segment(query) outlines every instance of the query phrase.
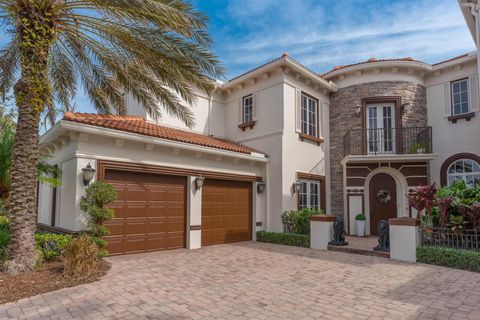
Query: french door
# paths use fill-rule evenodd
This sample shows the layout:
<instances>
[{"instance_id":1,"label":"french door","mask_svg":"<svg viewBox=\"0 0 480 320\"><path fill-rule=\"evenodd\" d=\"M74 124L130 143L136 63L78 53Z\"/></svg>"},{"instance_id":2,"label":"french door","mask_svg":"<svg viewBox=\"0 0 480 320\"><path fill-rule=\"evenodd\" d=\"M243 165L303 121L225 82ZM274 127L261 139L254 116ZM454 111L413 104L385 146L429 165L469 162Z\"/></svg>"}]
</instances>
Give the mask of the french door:
<instances>
[{"instance_id":1,"label":"french door","mask_svg":"<svg viewBox=\"0 0 480 320\"><path fill-rule=\"evenodd\" d=\"M367 125L367 139L368 141L367 146L369 154L386 154L395 152L395 136L394 127L395 119L394 104L383 103L381 104L373 104L367 105L366 121Z\"/></svg>"}]
</instances>

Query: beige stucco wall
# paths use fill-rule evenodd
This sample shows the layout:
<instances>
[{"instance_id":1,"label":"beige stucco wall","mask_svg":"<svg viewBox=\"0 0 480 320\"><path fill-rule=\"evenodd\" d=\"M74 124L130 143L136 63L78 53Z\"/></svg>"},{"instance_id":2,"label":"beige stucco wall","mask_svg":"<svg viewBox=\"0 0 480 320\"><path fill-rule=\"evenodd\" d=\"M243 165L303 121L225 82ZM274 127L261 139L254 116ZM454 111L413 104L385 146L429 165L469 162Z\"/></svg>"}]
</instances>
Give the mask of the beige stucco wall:
<instances>
[{"instance_id":1,"label":"beige stucco wall","mask_svg":"<svg viewBox=\"0 0 480 320\"><path fill-rule=\"evenodd\" d=\"M194 94L195 98L193 104L190 105L191 110L194 114L195 124L192 128L188 128L183 121L179 119L174 115L167 112L160 103L158 107L161 112L161 117L155 120L144 110L141 104L139 104L132 96L127 97L127 113L133 115L138 115L152 122L171 127L222 137L225 136L225 126L224 122L225 116L225 105L223 101L223 96L217 93L210 95L197 89L194 89ZM180 99L184 105L189 105L182 99Z\"/></svg>"},{"instance_id":2,"label":"beige stucco wall","mask_svg":"<svg viewBox=\"0 0 480 320\"><path fill-rule=\"evenodd\" d=\"M477 74L476 60L457 67L451 67L446 69L442 69L439 74L432 73L426 78L427 94L428 124L432 126L433 144L433 151L438 155L430 164L430 171L431 181L440 185L440 170L442 165L447 158L458 153L472 153L480 156L480 113L477 111L471 120L460 119L455 123L449 121L443 110L443 94L442 87L444 83L468 77Z\"/></svg>"},{"instance_id":3,"label":"beige stucco wall","mask_svg":"<svg viewBox=\"0 0 480 320\"><path fill-rule=\"evenodd\" d=\"M89 163L95 168L98 160L105 160L188 169L255 176L265 176L266 164L264 163L230 157L176 149L155 145L152 151L147 150L144 143L133 141L124 141L116 146L114 138L110 136L88 135L83 134L80 139L78 135L72 134L76 138L70 139L63 147L59 147L53 152L49 162L57 164L62 168L62 186L58 189L57 219L55 226L71 230L81 230L86 228L86 217L79 207L79 202L84 193L85 187L83 183L82 169ZM52 195L42 190L39 201L39 222L50 224ZM254 214L253 222L260 221L264 223L265 216L266 200L265 195L259 195L256 199L253 210ZM188 200L194 223L198 222L198 214L200 205L199 198L192 195Z\"/></svg>"}]
</instances>

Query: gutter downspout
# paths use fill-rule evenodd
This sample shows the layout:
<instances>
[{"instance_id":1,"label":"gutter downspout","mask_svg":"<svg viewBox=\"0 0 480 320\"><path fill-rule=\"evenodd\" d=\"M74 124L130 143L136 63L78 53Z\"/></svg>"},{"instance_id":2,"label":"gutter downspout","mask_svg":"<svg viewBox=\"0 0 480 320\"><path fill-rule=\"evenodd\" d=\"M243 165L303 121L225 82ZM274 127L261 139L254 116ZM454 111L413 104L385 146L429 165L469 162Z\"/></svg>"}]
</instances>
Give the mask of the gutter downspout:
<instances>
[{"instance_id":1,"label":"gutter downspout","mask_svg":"<svg viewBox=\"0 0 480 320\"><path fill-rule=\"evenodd\" d=\"M469 8L471 13L474 17L475 25L475 44L477 48L477 65L478 83L480 89L480 53L479 49L480 39L480 19L479 6L478 0L476 4L470 3L461 3L461 6L464 6Z\"/></svg>"},{"instance_id":2,"label":"gutter downspout","mask_svg":"<svg viewBox=\"0 0 480 320\"><path fill-rule=\"evenodd\" d=\"M265 195L267 196L266 203L266 222L265 230L267 231L271 231L270 226L270 197L271 181L270 177L269 164L270 160L266 162L266 183L268 184L266 187L267 194Z\"/></svg>"},{"instance_id":3,"label":"gutter downspout","mask_svg":"<svg viewBox=\"0 0 480 320\"><path fill-rule=\"evenodd\" d=\"M212 122L211 117L212 119L213 98L213 93L217 90L218 86L216 83L213 90L210 94L209 92L209 94L208 111L209 109L208 120L208 135L212 135L212 130L211 126Z\"/></svg>"}]
</instances>

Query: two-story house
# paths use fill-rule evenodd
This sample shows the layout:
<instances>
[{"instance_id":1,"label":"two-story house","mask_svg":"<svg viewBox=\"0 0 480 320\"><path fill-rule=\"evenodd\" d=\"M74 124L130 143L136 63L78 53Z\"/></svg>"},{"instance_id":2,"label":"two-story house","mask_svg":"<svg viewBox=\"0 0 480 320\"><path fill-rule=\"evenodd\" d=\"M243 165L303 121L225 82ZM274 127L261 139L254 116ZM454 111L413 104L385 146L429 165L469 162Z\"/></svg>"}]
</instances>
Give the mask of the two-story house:
<instances>
[{"instance_id":1,"label":"two-story house","mask_svg":"<svg viewBox=\"0 0 480 320\"><path fill-rule=\"evenodd\" d=\"M51 155L50 162L62 168L62 186L57 188L41 185L39 189L39 223L41 227L75 232L86 227L85 215L79 209L79 201L92 177L112 184L119 191L119 198L113 205L117 217L107 224L111 232L108 238L110 253L117 254L186 247L195 248L206 245L254 239L256 230L282 231L281 215L283 211L306 207L315 207L344 219L347 232L354 235L353 220L357 213L364 212L367 217L367 234L375 234L377 221L391 217L417 214L408 205L406 196L414 186L435 182L445 185L461 178L468 183L480 182L480 121L478 94L478 51L432 65L410 58L378 60L373 58L365 62L339 67L322 74L310 70L285 54L280 57L226 82L217 81L214 93L197 92L197 99L192 107L196 120L194 128L187 128L175 117L165 114L153 120L135 100L128 99L128 116L68 113L41 138L41 149ZM461 5L469 28L476 40L477 22L469 2L462 0Z\"/></svg>"}]
</instances>

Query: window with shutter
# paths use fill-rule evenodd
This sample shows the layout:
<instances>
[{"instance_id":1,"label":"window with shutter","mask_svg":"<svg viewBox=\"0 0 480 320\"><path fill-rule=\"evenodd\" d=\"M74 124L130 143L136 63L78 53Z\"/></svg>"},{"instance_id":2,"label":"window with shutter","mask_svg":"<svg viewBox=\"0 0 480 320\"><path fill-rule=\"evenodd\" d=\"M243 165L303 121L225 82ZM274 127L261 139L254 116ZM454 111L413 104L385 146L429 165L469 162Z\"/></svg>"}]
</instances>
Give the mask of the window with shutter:
<instances>
[{"instance_id":1,"label":"window with shutter","mask_svg":"<svg viewBox=\"0 0 480 320\"><path fill-rule=\"evenodd\" d=\"M455 116L456 115L466 114L466 113L470 112L469 103L468 79L464 79L451 82L451 92L452 110L451 114Z\"/></svg>"},{"instance_id":2,"label":"window with shutter","mask_svg":"<svg viewBox=\"0 0 480 320\"><path fill-rule=\"evenodd\" d=\"M257 106L255 106L257 98L255 94L251 94L242 98L241 101L239 113L239 117L240 119L238 127L244 131L247 127L253 128L256 120L257 114L257 109L256 111Z\"/></svg>"}]
</instances>

